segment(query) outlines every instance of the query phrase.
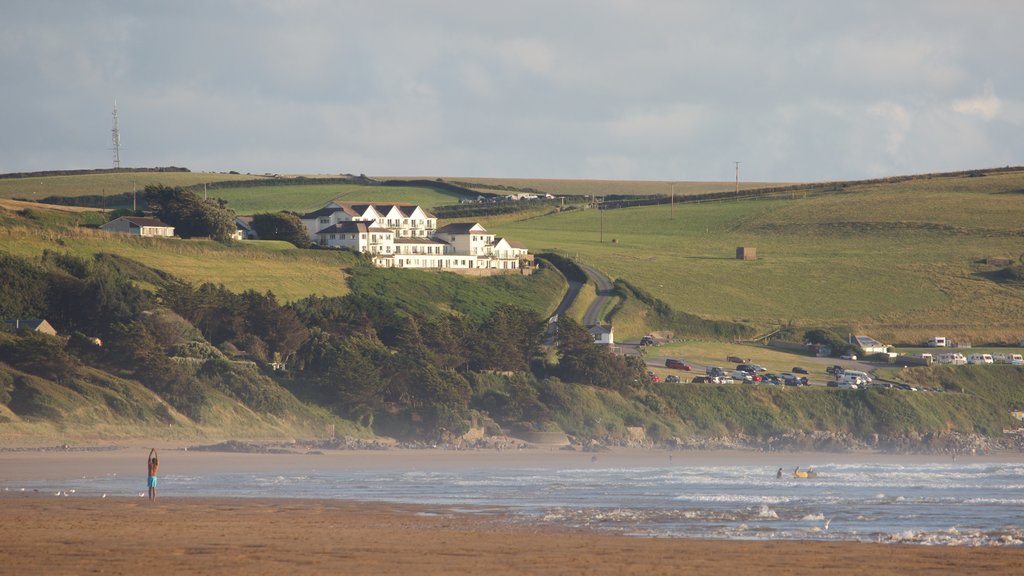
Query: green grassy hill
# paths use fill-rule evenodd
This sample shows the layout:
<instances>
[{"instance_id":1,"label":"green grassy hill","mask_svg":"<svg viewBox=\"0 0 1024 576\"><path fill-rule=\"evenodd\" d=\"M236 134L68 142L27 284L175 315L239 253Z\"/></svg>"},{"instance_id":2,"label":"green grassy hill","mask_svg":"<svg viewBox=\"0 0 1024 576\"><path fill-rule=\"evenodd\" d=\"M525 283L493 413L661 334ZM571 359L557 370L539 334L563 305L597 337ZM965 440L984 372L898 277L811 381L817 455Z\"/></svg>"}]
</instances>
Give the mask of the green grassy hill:
<instances>
[{"instance_id":1,"label":"green grassy hill","mask_svg":"<svg viewBox=\"0 0 1024 576\"><path fill-rule=\"evenodd\" d=\"M1024 284L1003 281L984 258L1018 259L1024 249L1024 170L823 187L760 200L684 203L611 210L545 210L481 219L490 232L525 243L533 254L548 251L575 257L636 288L621 291L615 320L617 339L680 325L683 312L714 320L740 322L754 331L784 324L868 333L884 341L913 343L937 334L977 342L1016 342L1024 336ZM1001 367L991 371L965 371L952 368L914 369L898 375L902 381L929 381L967 394L907 394L878 390L858 392L751 387L659 386L629 394L548 379L526 383L497 376L472 391L481 408L501 402L507 415L530 408L545 415L539 422L582 436L622 435L626 426L644 426L653 437L664 439L674 435L747 434L762 437L821 429L866 438L876 434L898 437L954 431L995 435L1011 424L1007 411L1024 403L1024 370ZM281 302L295 302L309 295L341 296L355 291L407 315L481 317L498 304L510 304L546 315L556 306L566 283L556 271L476 280L446 273L361 268L361 257L342 251L298 250L280 242L221 243L117 237L78 226L103 221L98 214L19 206L0 210L0 252L31 258L50 251L84 257L102 253L115 254L198 285L209 281L234 291L273 292ZM49 382L0 365L0 391L12 396L0 413L5 432L58 438L84 431L111 438L153 433L185 416L160 408L160 399L136 383L83 367L71 384ZM214 389L201 420L174 428L174 434L249 436L315 435L325 424L343 421L297 399L286 417L256 413ZM315 184L299 188L258 187L223 190L258 211L320 205L327 196L370 201L445 202L444 195L429 189L399 188L386 198L377 198L386 188ZM736 246L757 247L757 261L738 261L733 257ZM154 291L141 275L134 284Z\"/></svg>"},{"instance_id":2,"label":"green grassy hill","mask_svg":"<svg viewBox=\"0 0 1024 576\"><path fill-rule=\"evenodd\" d=\"M962 176L847 187L837 192L778 199L653 206L612 210L573 211L516 222L495 222L492 231L525 242L532 251L554 251L576 257L616 278L624 278L679 310L710 318L748 322L765 328L775 325L826 326L867 333L887 342L918 342L936 333L981 342L1018 342L1024 335L1024 285L996 281L993 274L999 268L982 264L983 258L1019 258L1024 250L1024 170L977 177ZM738 246L756 247L757 261L739 261L734 258Z\"/></svg>"}]
</instances>

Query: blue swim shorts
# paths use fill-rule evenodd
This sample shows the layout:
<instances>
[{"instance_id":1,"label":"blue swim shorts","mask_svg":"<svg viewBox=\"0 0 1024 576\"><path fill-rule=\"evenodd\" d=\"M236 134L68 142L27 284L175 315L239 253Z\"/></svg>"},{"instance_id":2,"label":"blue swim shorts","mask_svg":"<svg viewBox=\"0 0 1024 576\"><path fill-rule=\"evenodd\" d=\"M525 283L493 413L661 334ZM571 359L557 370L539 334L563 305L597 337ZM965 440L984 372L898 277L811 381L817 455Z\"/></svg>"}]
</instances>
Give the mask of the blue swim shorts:
<instances>
[{"instance_id":1,"label":"blue swim shorts","mask_svg":"<svg viewBox=\"0 0 1024 576\"><path fill-rule=\"evenodd\" d=\"M157 486L157 477L155 476L148 476L148 487L151 488L156 488Z\"/></svg>"}]
</instances>

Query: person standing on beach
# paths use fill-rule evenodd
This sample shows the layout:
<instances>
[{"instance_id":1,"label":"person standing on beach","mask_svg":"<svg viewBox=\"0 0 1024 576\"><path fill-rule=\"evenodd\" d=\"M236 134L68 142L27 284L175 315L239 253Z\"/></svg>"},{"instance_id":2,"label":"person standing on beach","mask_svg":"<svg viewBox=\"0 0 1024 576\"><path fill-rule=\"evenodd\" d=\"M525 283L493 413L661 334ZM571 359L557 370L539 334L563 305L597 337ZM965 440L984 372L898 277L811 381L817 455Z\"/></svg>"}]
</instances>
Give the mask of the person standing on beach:
<instances>
[{"instance_id":1,"label":"person standing on beach","mask_svg":"<svg viewBox=\"0 0 1024 576\"><path fill-rule=\"evenodd\" d=\"M149 501L154 501L156 497L157 475L159 464L157 452L155 448L152 448L148 459L148 477L147 481Z\"/></svg>"}]
</instances>

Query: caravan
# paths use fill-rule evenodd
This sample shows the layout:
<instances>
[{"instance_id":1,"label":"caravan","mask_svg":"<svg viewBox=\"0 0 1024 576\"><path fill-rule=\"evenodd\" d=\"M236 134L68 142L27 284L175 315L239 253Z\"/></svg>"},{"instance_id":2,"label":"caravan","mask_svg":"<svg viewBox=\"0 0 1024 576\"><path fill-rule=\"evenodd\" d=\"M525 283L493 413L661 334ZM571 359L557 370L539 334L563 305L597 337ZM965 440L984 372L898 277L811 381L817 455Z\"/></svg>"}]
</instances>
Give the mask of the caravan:
<instances>
[{"instance_id":1,"label":"caravan","mask_svg":"<svg viewBox=\"0 0 1024 576\"><path fill-rule=\"evenodd\" d=\"M945 353L939 354L936 358L937 362L941 364L963 365L967 364L967 358L963 354L954 352L952 353Z\"/></svg>"},{"instance_id":2,"label":"caravan","mask_svg":"<svg viewBox=\"0 0 1024 576\"><path fill-rule=\"evenodd\" d=\"M975 353L967 357L967 364L993 364L993 358L990 354L980 353Z\"/></svg>"},{"instance_id":3,"label":"caravan","mask_svg":"<svg viewBox=\"0 0 1024 576\"><path fill-rule=\"evenodd\" d=\"M929 347L947 347L947 341L945 337L939 337L938 336L929 338L927 345Z\"/></svg>"},{"instance_id":4,"label":"caravan","mask_svg":"<svg viewBox=\"0 0 1024 576\"><path fill-rule=\"evenodd\" d=\"M1024 365L1024 356L1017 353L994 353L992 356L994 362L997 363L1017 365Z\"/></svg>"}]
</instances>

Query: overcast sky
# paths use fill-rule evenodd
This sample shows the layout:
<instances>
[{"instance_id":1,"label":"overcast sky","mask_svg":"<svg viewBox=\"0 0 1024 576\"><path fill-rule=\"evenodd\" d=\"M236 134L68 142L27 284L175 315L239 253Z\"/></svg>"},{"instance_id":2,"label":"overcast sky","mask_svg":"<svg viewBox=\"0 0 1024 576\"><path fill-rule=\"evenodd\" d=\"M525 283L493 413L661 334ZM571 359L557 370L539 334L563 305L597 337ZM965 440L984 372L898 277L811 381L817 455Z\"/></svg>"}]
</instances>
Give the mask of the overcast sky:
<instances>
[{"instance_id":1,"label":"overcast sky","mask_svg":"<svg viewBox=\"0 0 1024 576\"><path fill-rule=\"evenodd\" d=\"M1024 164L1024 1L845 1L442 0L90 1L4 0L0 22L0 172L111 167L111 111L116 98L119 114L122 167L183 166L199 171L671 180L732 180L737 159L744 181L799 181L843 179Z\"/></svg>"}]
</instances>

